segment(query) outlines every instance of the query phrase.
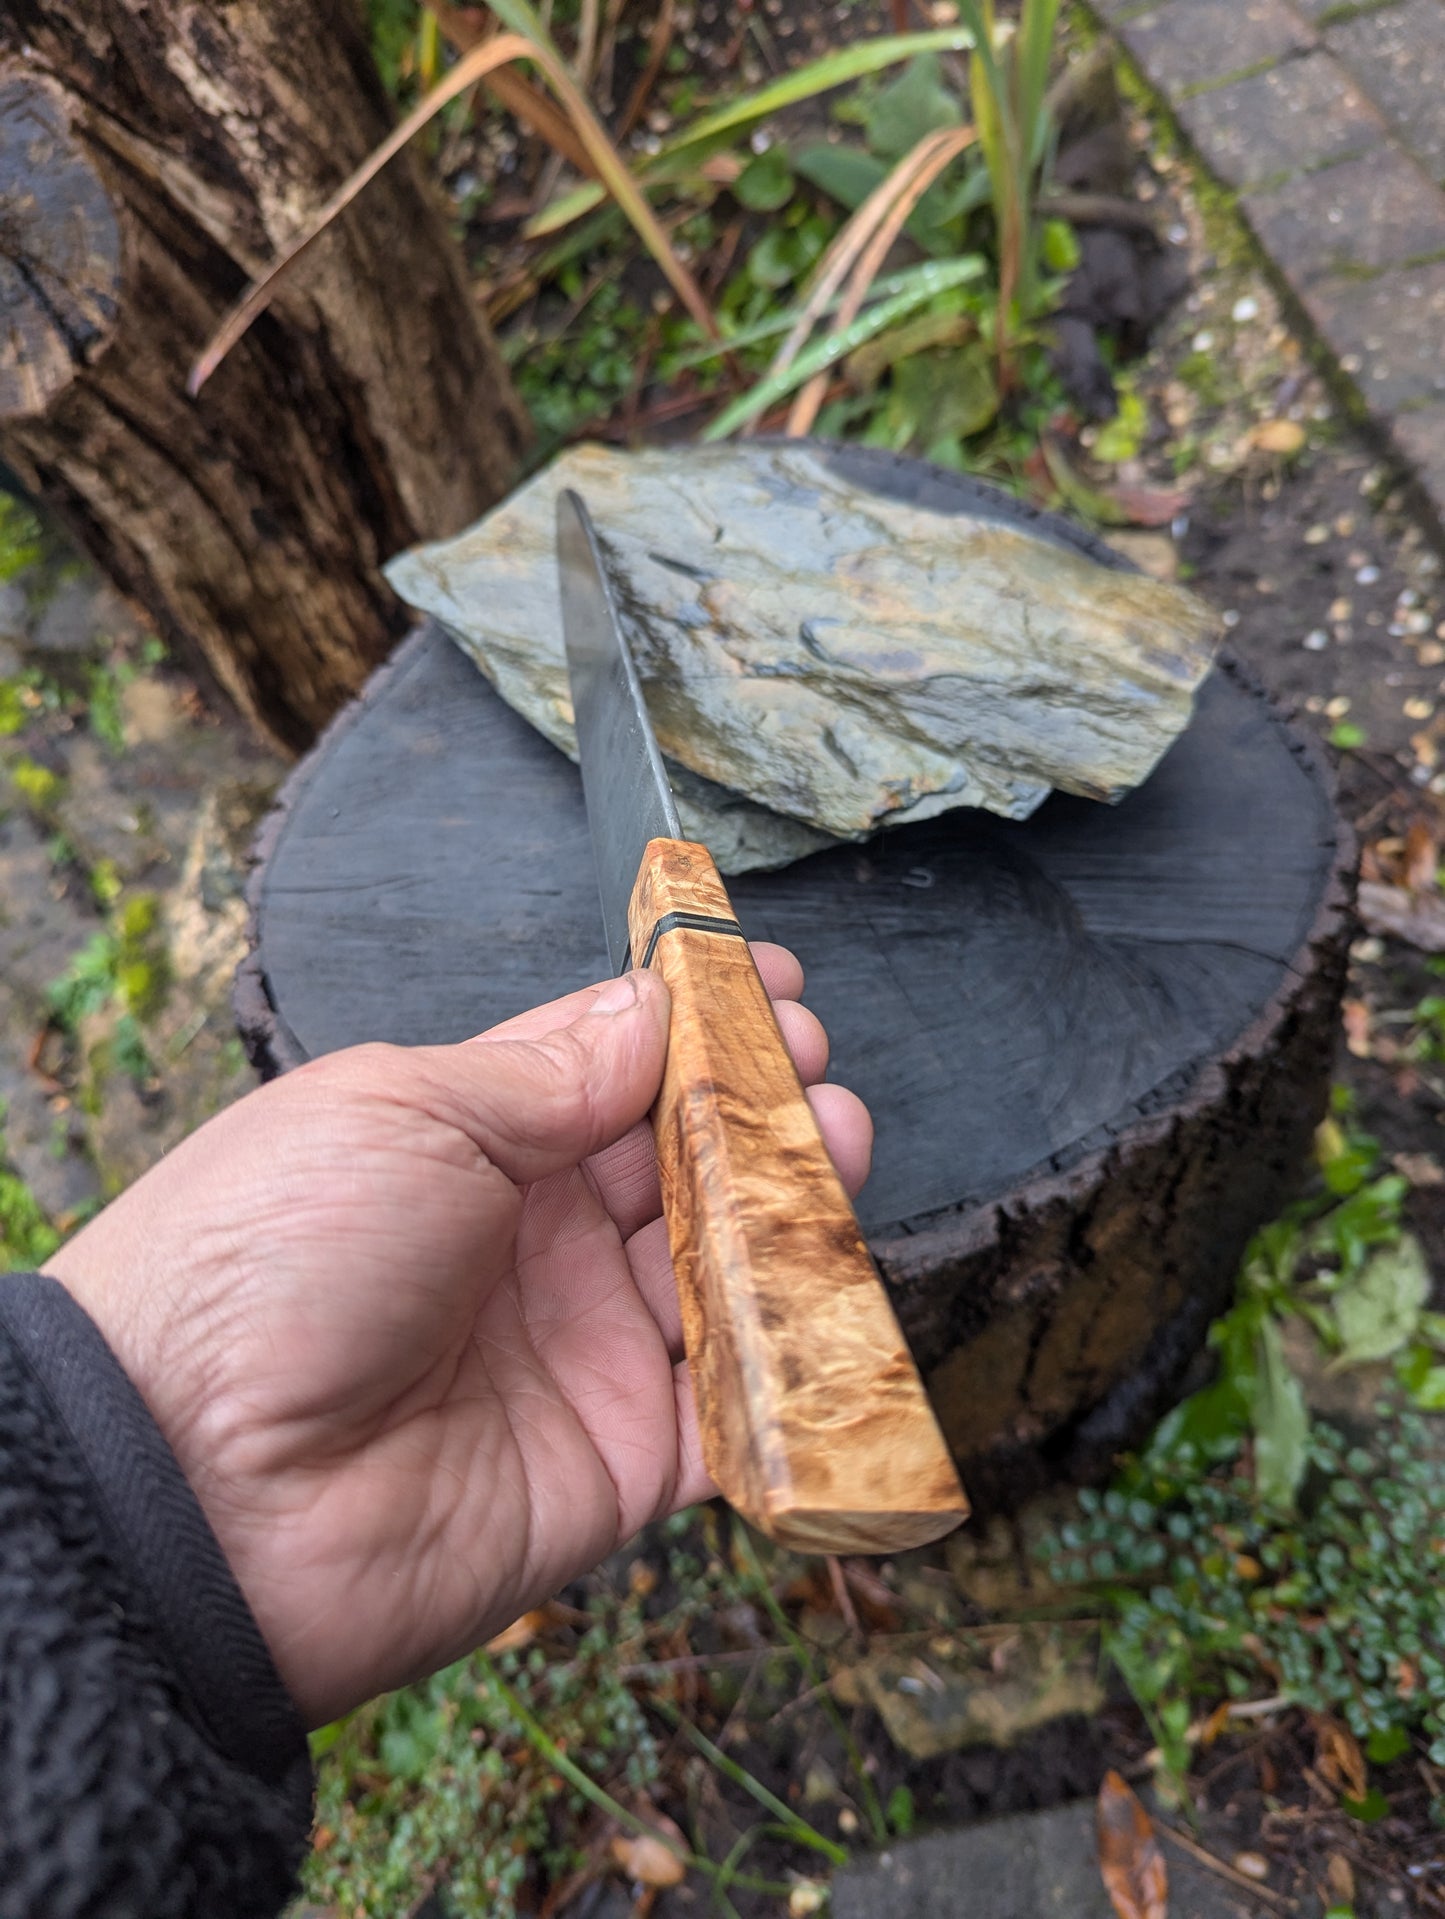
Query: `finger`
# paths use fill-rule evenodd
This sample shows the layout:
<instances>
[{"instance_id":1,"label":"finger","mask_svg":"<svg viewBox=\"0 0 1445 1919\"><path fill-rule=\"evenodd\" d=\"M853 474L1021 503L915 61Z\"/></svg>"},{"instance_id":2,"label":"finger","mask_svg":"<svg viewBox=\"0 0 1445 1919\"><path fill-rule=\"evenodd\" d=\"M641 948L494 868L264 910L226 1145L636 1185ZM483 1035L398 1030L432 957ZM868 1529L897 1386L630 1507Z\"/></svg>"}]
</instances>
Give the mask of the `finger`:
<instances>
[{"instance_id":1,"label":"finger","mask_svg":"<svg viewBox=\"0 0 1445 1919\"><path fill-rule=\"evenodd\" d=\"M796 1000L801 997L804 985L803 967L789 949L770 942L749 942L752 956L771 998L776 1001L781 999Z\"/></svg>"},{"instance_id":2,"label":"finger","mask_svg":"<svg viewBox=\"0 0 1445 1919\"><path fill-rule=\"evenodd\" d=\"M684 1356L684 1337L675 1276L670 1253L666 1222L656 1217L634 1233L626 1243L626 1252L634 1283L644 1303L656 1324L670 1358L675 1362Z\"/></svg>"},{"instance_id":3,"label":"finger","mask_svg":"<svg viewBox=\"0 0 1445 1919\"><path fill-rule=\"evenodd\" d=\"M407 1075L418 1079L411 1094L473 1143L474 1148L516 1183L531 1183L575 1165L619 1140L651 1108L660 1087L667 1042L669 998L665 985L653 974L633 971L597 989L584 1012L569 1025L529 1039L513 1037L447 1047L417 1048L401 1055Z\"/></svg>"},{"instance_id":4,"label":"finger","mask_svg":"<svg viewBox=\"0 0 1445 1919\"><path fill-rule=\"evenodd\" d=\"M781 1000L774 1003L774 1013L785 1043L803 1084L809 1086L821 1080L826 1073L829 1056L829 1043L826 1032L818 1018L811 1010L791 1000Z\"/></svg>"},{"instance_id":5,"label":"finger","mask_svg":"<svg viewBox=\"0 0 1445 1919\"><path fill-rule=\"evenodd\" d=\"M870 1170L874 1130L871 1116L860 1098L847 1088L830 1083L809 1087L807 1095L841 1182L851 1198L856 1196L866 1181Z\"/></svg>"}]
</instances>

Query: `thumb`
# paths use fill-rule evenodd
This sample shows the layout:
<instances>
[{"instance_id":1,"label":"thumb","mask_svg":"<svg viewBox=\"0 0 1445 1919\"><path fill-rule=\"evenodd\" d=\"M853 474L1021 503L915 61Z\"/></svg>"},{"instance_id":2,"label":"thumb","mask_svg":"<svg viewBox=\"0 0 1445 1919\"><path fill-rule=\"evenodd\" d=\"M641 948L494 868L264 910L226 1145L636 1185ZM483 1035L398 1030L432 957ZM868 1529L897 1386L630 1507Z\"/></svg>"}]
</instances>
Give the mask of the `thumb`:
<instances>
[{"instance_id":1,"label":"thumb","mask_svg":"<svg viewBox=\"0 0 1445 1919\"><path fill-rule=\"evenodd\" d=\"M515 1183L528 1184L571 1167L618 1140L648 1112L659 1091L667 1049L670 1000L665 984L651 972L631 971L603 985L571 1024L531 1039L478 1039L454 1046L417 1049L435 1108Z\"/></svg>"}]
</instances>

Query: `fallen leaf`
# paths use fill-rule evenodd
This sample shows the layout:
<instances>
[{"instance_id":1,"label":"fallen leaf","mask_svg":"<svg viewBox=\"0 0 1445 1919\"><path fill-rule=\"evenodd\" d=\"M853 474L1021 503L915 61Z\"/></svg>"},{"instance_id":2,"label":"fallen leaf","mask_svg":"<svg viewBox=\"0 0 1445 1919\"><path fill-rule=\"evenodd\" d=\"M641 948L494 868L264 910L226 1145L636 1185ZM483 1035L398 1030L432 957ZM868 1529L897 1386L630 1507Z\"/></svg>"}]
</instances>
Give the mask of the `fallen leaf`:
<instances>
[{"instance_id":1,"label":"fallen leaf","mask_svg":"<svg viewBox=\"0 0 1445 1919\"><path fill-rule=\"evenodd\" d=\"M1445 952L1445 901L1437 892L1417 897L1402 887L1363 882L1359 885L1357 902L1360 918L1370 932L1398 939L1425 952Z\"/></svg>"},{"instance_id":2,"label":"fallen leaf","mask_svg":"<svg viewBox=\"0 0 1445 1919\"><path fill-rule=\"evenodd\" d=\"M661 1839L648 1835L618 1835L612 1840L610 1850L613 1861L633 1881L648 1887L672 1887L682 1882L686 1869L682 1861Z\"/></svg>"},{"instance_id":3,"label":"fallen leaf","mask_svg":"<svg viewBox=\"0 0 1445 1919\"><path fill-rule=\"evenodd\" d=\"M1114 503L1130 524L1143 527L1166 526L1187 510L1191 502L1190 494L1182 490L1163 490L1117 482L1100 489Z\"/></svg>"},{"instance_id":4,"label":"fallen leaf","mask_svg":"<svg viewBox=\"0 0 1445 1919\"><path fill-rule=\"evenodd\" d=\"M1326 1869L1326 1879L1332 1903L1342 1906L1353 1906L1355 1898L1355 1880L1352 1867L1347 1857L1339 1852L1330 1856Z\"/></svg>"},{"instance_id":5,"label":"fallen leaf","mask_svg":"<svg viewBox=\"0 0 1445 1919\"><path fill-rule=\"evenodd\" d=\"M485 1651L491 1655L522 1650L530 1646L548 1622L546 1613L541 1609L524 1614L486 1644Z\"/></svg>"},{"instance_id":6,"label":"fallen leaf","mask_svg":"<svg viewBox=\"0 0 1445 1919\"><path fill-rule=\"evenodd\" d=\"M1424 820L1415 819L1406 833L1404 852L1404 886L1414 892L1433 890L1436 886L1439 866L1439 850L1433 834Z\"/></svg>"},{"instance_id":7,"label":"fallen leaf","mask_svg":"<svg viewBox=\"0 0 1445 1919\"><path fill-rule=\"evenodd\" d=\"M1445 1170L1434 1157L1426 1153L1401 1152L1392 1156L1392 1164L1395 1170L1407 1180L1411 1186L1425 1188L1445 1185Z\"/></svg>"},{"instance_id":8,"label":"fallen leaf","mask_svg":"<svg viewBox=\"0 0 1445 1919\"><path fill-rule=\"evenodd\" d=\"M1301 424L1287 419L1274 419L1257 424L1249 433L1250 443L1258 450L1284 456L1289 456L1298 453L1305 443L1305 430Z\"/></svg>"},{"instance_id":9,"label":"fallen leaf","mask_svg":"<svg viewBox=\"0 0 1445 1919\"><path fill-rule=\"evenodd\" d=\"M789 1919L804 1919L823 1910L828 1900L828 1888L816 1882L808 1881L795 1884L789 1893L788 1904Z\"/></svg>"},{"instance_id":10,"label":"fallen leaf","mask_svg":"<svg viewBox=\"0 0 1445 1919\"><path fill-rule=\"evenodd\" d=\"M1356 1800L1364 1799L1368 1789L1368 1782L1365 1757L1357 1740L1341 1723L1320 1715L1314 1723L1318 1747L1318 1768L1322 1776L1333 1786L1346 1785Z\"/></svg>"},{"instance_id":11,"label":"fallen leaf","mask_svg":"<svg viewBox=\"0 0 1445 1919\"><path fill-rule=\"evenodd\" d=\"M1269 1863L1261 1854L1251 1851L1241 1851L1234 1856L1232 1863L1235 1870L1243 1876L1254 1881L1263 1882L1267 1880L1269 1872Z\"/></svg>"},{"instance_id":12,"label":"fallen leaf","mask_svg":"<svg viewBox=\"0 0 1445 1919\"><path fill-rule=\"evenodd\" d=\"M1117 1771L1107 1772L1099 1792L1096 1813L1099 1864L1103 1881L1118 1919L1167 1919L1167 1869L1151 1820L1137 1796Z\"/></svg>"},{"instance_id":13,"label":"fallen leaf","mask_svg":"<svg viewBox=\"0 0 1445 1919\"><path fill-rule=\"evenodd\" d=\"M1199 1729L1198 1742L1201 1749L1207 1751L1228 1728L1231 1710L1231 1702L1223 1699L1209 1715Z\"/></svg>"},{"instance_id":14,"label":"fallen leaf","mask_svg":"<svg viewBox=\"0 0 1445 1919\"><path fill-rule=\"evenodd\" d=\"M1371 1056L1371 1010L1365 1001L1357 999L1345 999L1341 1009L1347 1049L1354 1058L1366 1059Z\"/></svg>"}]
</instances>

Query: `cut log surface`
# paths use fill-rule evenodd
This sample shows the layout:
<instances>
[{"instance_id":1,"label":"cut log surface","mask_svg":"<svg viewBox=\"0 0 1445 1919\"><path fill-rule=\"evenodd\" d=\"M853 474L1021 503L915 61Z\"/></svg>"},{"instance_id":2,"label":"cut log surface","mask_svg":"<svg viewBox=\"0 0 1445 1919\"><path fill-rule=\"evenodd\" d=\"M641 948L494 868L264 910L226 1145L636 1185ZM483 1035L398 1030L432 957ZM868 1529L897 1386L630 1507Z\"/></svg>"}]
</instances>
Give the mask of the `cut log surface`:
<instances>
[{"instance_id":1,"label":"cut log surface","mask_svg":"<svg viewBox=\"0 0 1445 1919\"><path fill-rule=\"evenodd\" d=\"M1296 1191L1327 1088L1346 947L1352 842L1334 812L1328 770L1238 665L1224 662L1203 685L1193 722L1145 785L1115 808L1057 795L1025 823L962 811L728 884L746 932L793 947L807 969L807 1000L829 1028L833 1076L866 1099L878 1128L873 1173L858 1205L862 1223L976 1509L995 1509L1051 1478L1099 1475L1169 1402L1229 1294L1246 1239ZM254 1061L269 1074L359 1040L455 1041L608 971L577 770L508 709L437 629L411 638L296 771L262 837L252 887L254 951L237 978L237 1015ZM878 485L939 507L998 510L1104 557L1089 535L918 462L857 454Z\"/></svg>"}]
</instances>

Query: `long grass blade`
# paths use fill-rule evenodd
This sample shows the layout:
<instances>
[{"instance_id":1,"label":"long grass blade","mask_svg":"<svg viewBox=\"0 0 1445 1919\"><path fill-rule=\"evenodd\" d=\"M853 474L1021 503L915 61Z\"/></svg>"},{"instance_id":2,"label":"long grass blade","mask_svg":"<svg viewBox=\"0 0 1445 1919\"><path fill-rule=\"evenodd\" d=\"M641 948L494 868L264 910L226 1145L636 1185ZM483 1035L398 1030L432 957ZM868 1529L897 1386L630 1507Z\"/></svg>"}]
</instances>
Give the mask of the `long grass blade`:
<instances>
[{"instance_id":1,"label":"long grass blade","mask_svg":"<svg viewBox=\"0 0 1445 1919\"><path fill-rule=\"evenodd\" d=\"M875 279L870 290L872 299L884 299L920 287L928 287L928 297L942 289L938 279L940 272L947 273L963 259L971 259L975 266L971 278L980 278L987 272L987 263L982 255L958 256L952 263L930 260ZM720 358L725 352L742 350L789 331L797 321L799 309L793 308L726 337L723 342L698 348L678 357L673 363L680 371ZM823 318L836 311L845 295L839 290L824 308ZM950 287L961 283L951 276L946 283Z\"/></svg>"},{"instance_id":2,"label":"long grass blade","mask_svg":"<svg viewBox=\"0 0 1445 1919\"><path fill-rule=\"evenodd\" d=\"M932 282L879 302L863 311L850 326L806 347L783 372L766 377L712 421L701 436L707 442L724 439L816 375L841 362L850 352L921 306L939 292L978 276L977 260L967 256L956 261L931 263L937 272Z\"/></svg>"},{"instance_id":3,"label":"long grass blade","mask_svg":"<svg viewBox=\"0 0 1445 1919\"><path fill-rule=\"evenodd\" d=\"M939 130L927 135L906 154L842 227L818 263L796 321L769 368L767 378L772 379L784 373L800 351L821 314L841 286L898 199L906 191L951 130Z\"/></svg>"},{"instance_id":4,"label":"long grass blade","mask_svg":"<svg viewBox=\"0 0 1445 1919\"><path fill-rule=\"evenodd\" d=\"M795 1841L818 1852L839 1867L848 1863L849 1853L845 1847L823 1835L791 1809L742 1766L711 1741L668 1701L655 1697L652 1702L697 1748L711 1764L778 1818Z\"/></svg>"},{"instance_id":5,"label":"long grass blade","mask_svg":"<svg viewBox=\"0 0 1445 1919\"><path fill-rule=\"evenodd\" d=\"M973 35L965 29L953 28L908 35L879 37L829 54L699 120L664 144L638 173L643 186L660 186L694 169L708 149L790 105L923 52L965 51L973 45ZM594 208L602 197L601 188L587 182L554 200L522 228L525 237L531 238L554 232ZM504 5L516 5L519 0L504 0Z\"/></svg>"},{"instance_id":6,"label":"long grass blade","mask_svg":"<svg viewBox=\"0 0 1445 1919\"><path fill-rule=\"evenodd\" d=\"M456 96L497 68L517 59L529 59L539 66L571 119L597 175L625 213L695 321L710 338L719 338L716 322L693 279L674 252L653 211L549 41L533 41L521 33L509 31L472 50L364 161L233 307L191 370L186 389L194 398L222 360L275 296L280 282L312 244L421 127ZM500 0L503 7L531 16L524 0Z\"/></svg>"},{"instance_id":7,"label":"long grass blade","mask_svg":"<svg viewBox=\"0 0 1445 1919\"><path fill-rule=\"evenodd\" d=\"M900 190L853 268L845 296L830 332L842 331L854 321L882 265L919 200L940 173L977 139L974 128L964 127L943 131L912 150L915 157L927 146L907 183ZM819 374L798 394L785 427L786 434L795 437L808 433L827 394L827 374Z\"/></svg>"}]
</instances>

